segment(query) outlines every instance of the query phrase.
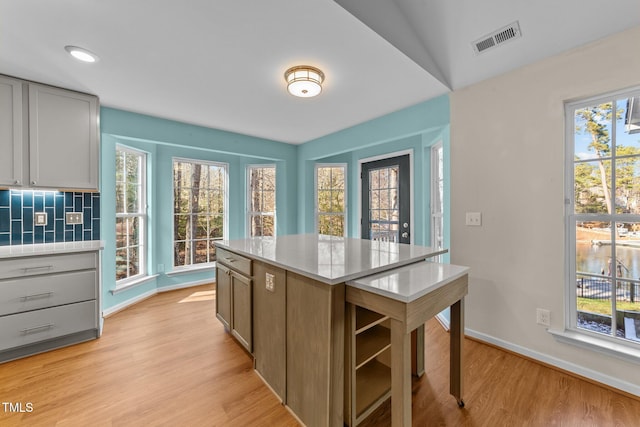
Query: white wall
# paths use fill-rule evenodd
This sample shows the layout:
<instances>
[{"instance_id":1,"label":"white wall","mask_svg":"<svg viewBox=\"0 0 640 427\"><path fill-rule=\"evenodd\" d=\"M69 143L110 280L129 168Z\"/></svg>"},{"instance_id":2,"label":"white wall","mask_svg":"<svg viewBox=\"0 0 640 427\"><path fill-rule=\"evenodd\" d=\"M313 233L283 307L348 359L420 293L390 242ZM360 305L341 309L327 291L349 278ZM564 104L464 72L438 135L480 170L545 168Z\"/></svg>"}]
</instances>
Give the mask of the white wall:
<instances>
[{"instance_id":1,"label":"white wall","mask_svg":"<svg viewBox=\"0 0 640 427\"><path fill-rule=\"evenodd\" d=\"M564 117L563 102L570 100L640 85L640 26L630 30L454 92L451 97L451 263L471 266L469 295L466 301L466 326L470 334L635 394L640 395L640 359L638 364L559 342L541 326L536 324L536 307L551 309L551 328L564 329L565 234L564 229ZM465 227L465 213L469 211L482 211L482 227Z\"/></svg>"}]
</instances>

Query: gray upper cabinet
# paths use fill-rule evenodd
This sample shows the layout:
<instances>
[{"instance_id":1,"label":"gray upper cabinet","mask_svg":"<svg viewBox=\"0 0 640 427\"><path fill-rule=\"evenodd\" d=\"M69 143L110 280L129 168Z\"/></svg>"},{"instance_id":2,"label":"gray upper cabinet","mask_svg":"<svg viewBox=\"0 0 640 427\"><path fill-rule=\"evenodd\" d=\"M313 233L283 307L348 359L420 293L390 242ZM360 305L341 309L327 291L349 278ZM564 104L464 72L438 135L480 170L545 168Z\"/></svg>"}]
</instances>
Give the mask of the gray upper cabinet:
<instances>
[{"instance_id":1,"label":"gray upper cabinet","mask_svg":"<svg viewBox=\"0 0 640 427\"><path fill-rule=\"evenodd\" d=\"M23 185L23 114L22 91L22 82L16 79L0 76L0 146L3 154L0 157L0 185L11 186L19 186Z\"/></svg>"},{"instance_id":2,"label":"gray upper cabinet","mask_svg":"<svg viewBox=\"0 0 640 427\"><path fill-rule=\"evenodd\" d=\"M98 102L95 96L65 90L37 84L29 84L29 116L30 186L90 190L98 190Z\"/></svg>"},{"instance_id":3,"label":"gray upper cabinet","mask_svg":"<svg viewBox=\"0 0 640 427\"><path fill-rule=\"evenodd\" d=\"M47 188L65 190L98 191L99 155L98 100L95 96L6 77L0 75L0 147L3 152L11 152L13 156L4 156L0 162L0 185L5 186L28 188Z\"/></svg>"}]
</instances>

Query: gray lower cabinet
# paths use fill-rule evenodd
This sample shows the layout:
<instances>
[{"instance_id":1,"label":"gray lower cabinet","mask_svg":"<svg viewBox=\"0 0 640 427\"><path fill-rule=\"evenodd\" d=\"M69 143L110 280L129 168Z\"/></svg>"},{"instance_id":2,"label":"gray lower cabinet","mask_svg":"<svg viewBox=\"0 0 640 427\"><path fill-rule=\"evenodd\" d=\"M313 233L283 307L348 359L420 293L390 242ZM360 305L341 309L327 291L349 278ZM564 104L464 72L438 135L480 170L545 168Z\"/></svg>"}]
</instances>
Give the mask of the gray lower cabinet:
<instances>
[{"instance_id":1,"label":"gray lower cabinet","mask_svg":"<svg viewBox=\"0 0 640 427\"><path fill-rule=\"evenodd\" d=\"M7 258L0 260L0 362L6 361L98 337L99 333L98 274L98 252L83 252L75 254L54 255Z\"/></svg>"},{"instance_id":2,"label":"gray lower cabinet","mask_svg":"<svg viewBox=\"0 0 640 427\"><path fill-rule=\"evenodd\" d=\"M218 248L217 253L216 282L216 316L222 322L224 326L249 352L253 352L253 284L251 275L252 269L251 261L241 256Z\"/></svg>"}]
</instances>

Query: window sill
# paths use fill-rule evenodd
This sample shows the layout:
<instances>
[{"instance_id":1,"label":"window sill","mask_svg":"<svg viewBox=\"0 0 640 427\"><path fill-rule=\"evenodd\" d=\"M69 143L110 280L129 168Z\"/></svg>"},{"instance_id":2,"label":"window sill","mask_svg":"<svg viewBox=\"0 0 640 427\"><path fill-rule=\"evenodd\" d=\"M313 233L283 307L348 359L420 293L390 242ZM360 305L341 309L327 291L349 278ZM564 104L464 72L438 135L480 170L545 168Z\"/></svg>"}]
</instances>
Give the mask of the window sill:
<instances>
[{"instance_id":1,"label":"window sill","mask_svg":"<svg viewBox=\"0 0 640 427\"><path fill-rule=\"evenodd\" d=\"M114 295L128 290L132 288L149 282L157 278L160 275L156 274L154 275L146 276L133 280L127 282L119 286L117 284L115 289L110 290L111 294Z\"/></svg>"},{"instance_id":2,"label":"window sill","mask_svg":"<svg viewBox=\"0 0 640 427\"><path fill-rule=\"evenodd\" d=\"M556 340L564 343L599 352L606 355L616 357L625 361L640 364L640 348L635 348L633 343L627 345L610 341L610 340L571 330L554 330L548 329L548 332L553 335Z\"/></svg>"},{"instance_id":3,"label":"window sill","mask_svg":"<svg viewBox=\"0 0 640 427\"><path fill-rule=\"evenodd\" d=\"M192 266L186 267L180 267L170 272L164 273L169 277L178 275L194 273L206 271L214 271L216 267L215 261L214 263L209 263L201 265Z\"/></svg>"}]
</instances>

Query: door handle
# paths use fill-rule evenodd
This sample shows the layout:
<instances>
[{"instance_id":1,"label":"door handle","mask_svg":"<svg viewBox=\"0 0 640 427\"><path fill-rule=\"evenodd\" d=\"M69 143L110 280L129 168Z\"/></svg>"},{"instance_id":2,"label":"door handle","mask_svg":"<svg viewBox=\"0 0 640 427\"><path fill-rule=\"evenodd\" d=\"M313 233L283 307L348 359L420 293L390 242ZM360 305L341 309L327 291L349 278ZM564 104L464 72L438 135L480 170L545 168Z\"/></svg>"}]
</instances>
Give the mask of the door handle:
<instances>
[{"instance_id":1,"label":"door handle","mask_svg":"<svg viewBox=\"0 0 640 427\"><path fill-rule=\"evenodd\" d=\"M402 238L408 238L409 235L408 232L403 232L402 234Z\"/></svg>"}]
</instances>

